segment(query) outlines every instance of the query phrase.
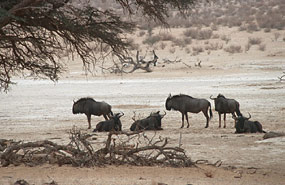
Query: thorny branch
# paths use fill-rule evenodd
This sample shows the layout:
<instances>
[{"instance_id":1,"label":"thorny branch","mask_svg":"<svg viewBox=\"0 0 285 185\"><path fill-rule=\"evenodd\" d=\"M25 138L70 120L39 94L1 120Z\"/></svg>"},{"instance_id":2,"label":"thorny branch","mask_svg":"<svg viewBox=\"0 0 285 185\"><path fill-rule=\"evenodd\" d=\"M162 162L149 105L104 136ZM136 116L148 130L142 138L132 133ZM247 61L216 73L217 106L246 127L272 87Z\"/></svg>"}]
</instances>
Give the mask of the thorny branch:
<instances>
[{"instance_id":1,"label":"thorny branch","mask_svg":"<svg viewBox=\"0 0 285 185\"><path fill-rule=\"evenodd\" d=\"M95 136L85 133L81 133L81 131L74 128L70 132L70 143L66 145L60 145L48 140L32 142L14 142L10 140L0 140L0 162L1 166L7 166L11 164L16 165L24 164L30 166L40 165L45 163L61 165L70 165L80 167L87 167L109 165L121 165L125 164L139 166L153 166L155 165L177 167L187 167L195 165L185 153L184 149L177 147L168 147L168 139L160 137L156 140L154 135L150 140L144 132L110 132L107 137L104 147L97 150L94 149L95 145L90 143L90 138Z\"/></svg>"},{"instance_id":2,"label":"thorny branch","mask_svg":"<svg viewBox=\"0 0 285 185\"><path fill-rule=\"evenodd\" d=\"M111 73L132 73L137 70L139 69L143 70L147 72L152 72L151 65L156 66L158 58L158 57L153 49L153 60L147 61L144 60L144 57L140 57L139 55L139 51L137 51L135 59L132 58L134 57L120 55L116 55L118 58L120 62L119 63L115 63L114 61L114 65L112 67L105 69Z\"/></svg>"}]
</instances>

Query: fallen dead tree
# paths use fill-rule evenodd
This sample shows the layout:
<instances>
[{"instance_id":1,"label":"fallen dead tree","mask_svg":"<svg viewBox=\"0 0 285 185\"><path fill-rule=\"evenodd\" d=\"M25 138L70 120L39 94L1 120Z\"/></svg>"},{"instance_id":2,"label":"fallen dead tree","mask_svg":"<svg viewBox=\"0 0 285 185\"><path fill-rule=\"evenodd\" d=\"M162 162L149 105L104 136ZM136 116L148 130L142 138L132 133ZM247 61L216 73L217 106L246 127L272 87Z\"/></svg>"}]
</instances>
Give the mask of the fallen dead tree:
<instances>
[{"instance_id":1,"label":"fallen dead tree","mask_svg":"<svg viewBox=\"0 0 285 185\"><path fill-rule=\"evenodd\" d=\"M9 145L5 145L3 152L0 152L0 162L1 166L7 166L12 164L17 166L22 164L30 166L37 166L45 163L61 165L70 165L78 167L88 167L110 165L123 165L125 164L139 166L152 166L157 165L161 166L182 167L188 167L194 165L190 158L186 155L184 150L179 147L168 147L168 139L154 136L150 138L143 132L110 132L102 148L95 150L89 140L93 135L83 133L79 130L73 129L70 132L70 143L66 145L60 145L47 140L32 142L13 142Z\"/></svg>"}]
</instances>

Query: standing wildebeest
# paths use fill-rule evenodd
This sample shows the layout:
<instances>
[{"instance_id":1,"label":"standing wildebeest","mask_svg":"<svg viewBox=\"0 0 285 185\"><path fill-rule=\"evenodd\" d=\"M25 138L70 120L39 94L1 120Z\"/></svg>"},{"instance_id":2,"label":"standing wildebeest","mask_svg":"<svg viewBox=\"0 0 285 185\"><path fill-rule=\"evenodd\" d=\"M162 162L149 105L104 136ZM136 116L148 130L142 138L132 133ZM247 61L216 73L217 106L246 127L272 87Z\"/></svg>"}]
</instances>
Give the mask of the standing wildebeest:
<instances>
[{"instance_id":1,"label":"standing wildebeest","mask_svg":"<svg viewBox=\"0 0 285 185\"><path fill-rule=\"evenodd\" d=\"M125 113L118 113L116 114L109 119L111 120L107 120L99 122L96 126L96 128L92 131L94 132L99 131L97 132L112 131L121 131L122 129L122 125L120 119L124 114Z\"/></svg>"},{"instance_id":2,"label":"standing wildebeest","mask_svg":"<svg viewBox=\"0 0 285 185\"><path fill-rule=\"evenodd\" d=\"M105 102L98 102L91 98L87 97L88 98L82 98L75 102L74 101L72 112L74 113L72 114L84 113L87 117L89 126L88 127L89 130L91 127L91 115L101 116L102 115L104 116L105 120L108 120L108 116L109 118L114 115L113 114L111 110L111 106Z\"/></svg>"},{"instance_id":3,"label":"standing wildebeest","mask_svg":"<svg viewBox=\"0 0 285 185\"><path fill-rule=\"evenodd\" d=\"M162 116L160 113L160 111L156 111L158 112L152 113L147 118L139 120L137 120L131 125L130 129L131 131L144 130L162 130L161 126L161 122L162 118L166 115L166 111Z\"/></svg>"},{"instance_id":4,"label":"standing wildebeest","mask_svg":"<svg viewBox=\"0 0 285 185\"><path fill-rule=\"evenodd\" d=\"M199 113L201 111L203 112L207 120L205 128L207 128L209 125L209 121L212 117L213 116L212 114L211 105L209 101L205 99L200 99L194 98L190 96L182 94L178 95L171 96L170 94L166 101L165 106L167 110L171 110L172 109L181 112L182 116L182 124L181 128L185 127L184 126L184 114L186 117L187 124L187 128L189 128L189 124L187 112L195 113ZM210 119L208 115L208 110L209 110L210 115Z\"/></svg>"},{"instance_id":5,"label":"standing wildebeest","mask_svg":"<svg viewBox=\"0 0 285 185\"><path fill-rule=\"evenodd\" d=\"M237 116L242 116L242 115L239 109L239 102L233 99L229 99L225 98L225 96L221 94L220 94L216 97L218 98L212 98L212 94L210 97L210 99L214 100L215 106L215 110L218 112L219 116L219 128L221 128L221 114L224 114L224 128L226 128L226 114L231 112L232 116L236 116L235 114L236 112Z\"/></svg>"},{"instance_id":6,"label":"standing wildebeest","mask_svg":"<svg viewBox=\"0 0 285 185\"><path fill-rule=\"evenodd\" d=\"M235 124L236 132L234 133L254 133L258 132L262 133L266 133L267 132L263 131L262 126L259 121L250 121L248 120L252 117L251 116L249 112L249 117L247 118L243 116L239 116L237 117L233 116L234 121L235 119Z\"/></svg>"}]
</instances>

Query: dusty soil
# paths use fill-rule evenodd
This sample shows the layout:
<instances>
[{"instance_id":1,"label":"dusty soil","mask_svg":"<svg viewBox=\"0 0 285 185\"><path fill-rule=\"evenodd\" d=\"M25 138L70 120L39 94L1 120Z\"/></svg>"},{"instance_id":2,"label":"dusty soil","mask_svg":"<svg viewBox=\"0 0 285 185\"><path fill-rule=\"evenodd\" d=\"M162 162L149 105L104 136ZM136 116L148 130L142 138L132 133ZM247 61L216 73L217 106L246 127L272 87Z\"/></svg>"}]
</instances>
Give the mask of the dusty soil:
<instances>
[{"instance_id":1,"label":"dusty soil","mask_svg":"<svg viewBox=\"0 0 285 185\"><path fill-rule=\"evenodd\" d=\"M173 111L168 111L162 122L163 130L156 133L151 131L146 133L151 136L155 135L168 137L171 146L178 146L180 134L182 138L182 146L193 161L200 160L206 160L210 163L214 163L220 160L222 164L220 168L204 165L200 165L196 168L135 167L131 166L110 166L103 168L80 168L49 166L30 167L18 166L0 167L0 184L11 184L18 179L26 179L29 183L40 184L54 180L60 184L155 184L159 183L174 184L282 184L285 180L285 137L263 140L263 134L234 134L233 121L230 115L227 116L227 128L218 128L218 116L214 109L213 101L209 99L210 95L217 96L220 92L227 97L239 100L241 112L246 116L249 111L253 120L257 120L262 123L265 131L278 131L285 132L285 84L277 79L285 69L285 53L281 41L273 43L268 41L267 50L263 52L253 48L250 52L230 55L222 51L213 52L209 55L205 54L194 58L177 51L176 55L183 59L184 63L164 64L160 59L157 67L153 69L153 73L146 73L142 71L127 75L102 75L86 78L81 70L80 63L76 62L70 64L69 70L57 84L47 81L17 80L18 84L9 92L0 94L1 101L0 108L0 138L29 141L43 140L47 139L59 143L68 143L69 139L68 132L74 125L86 132L91 133L93 129L87 130L87 120L85 115L73 115L71 111L73 101L81 97L90 96L99 101L105 101L112 105L114 112L124 112L125 116L121 118L124 130L128 130L132 122L133 111L140 117L147 116L151 111L165 110L164 104L169 93L173 94L184 93L199 98L206 98L211 102L214 115L209 128L205 128L205 118L202 113L196 114L190 114L190 128L180 129L181 123L181 114ZM100 147L106 138L107 133L99 133L94 146ZM163 50L156 52L160 58L176 58ZM92 128L104 118L101 117L92 117ZM202 67L195 67L195 62L202 59Z\"/></svg>"}]
</instances>

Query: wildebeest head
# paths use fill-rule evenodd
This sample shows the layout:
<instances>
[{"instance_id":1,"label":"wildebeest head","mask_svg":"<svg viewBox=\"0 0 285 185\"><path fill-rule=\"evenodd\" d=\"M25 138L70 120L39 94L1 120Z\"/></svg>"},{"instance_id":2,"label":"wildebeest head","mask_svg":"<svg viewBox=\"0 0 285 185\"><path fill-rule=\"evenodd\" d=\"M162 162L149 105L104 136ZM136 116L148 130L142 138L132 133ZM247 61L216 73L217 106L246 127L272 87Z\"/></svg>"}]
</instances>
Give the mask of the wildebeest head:
<instances>
[{"instance_id":1,"label":"wildebeest head","mask_svg":"<svg viewBox=\"0 0 285 185\"><path fill-rule=\"evenodd\" d=\"M211 94L210 99L214 100L215 108L217 110L218 110L220 105L219 104L220 102L226 99L224 95L220 94L218 94L218 95L215 99L214 97L213 99Z\"/></svg>"},{"instance_id":2,"label":"wildebeest head","mask_svg":"<svg viewBox=\"0 0 285 185\"><path fill-rule=\"evenodd\" d=\"M232 117L235 121L236 128L237 127L241 129L245 129L244 128L245 121L249 120L251 117L250 112L249 114L248 112L249 116L248 118L243 116L237 116L239 117L232 116Z\"/></svg>"},{"instance_id":3,"label":"wildebeest head","mask_svg":"<svg viewBox=\"0 0 285 185\"><path fill-rule=\"evenodd\" d=\"M168 111L171 110L172 106L172 99L171 101L172 97L170 93L167 99L166 100L165 106L167 111L168 109Z\"/></svg>"},{"instance_id":4,"label":"wildebeest head","mask_svg":"<svg viewBox=\"0 0 285 185\"><path fill-rule=\"evenodd\" d=\"M165 110L164 113L165 114L160 114L160 111L156 111L158 112L154 112L149 115L153 117L155 117L158 121L162 121L161 120L166 114Z\"/></svg>"},{"instance_id":5,"label":"wildebeest head","mask_svg":"<svg viewBox=\"0 0 285 185\"><path fill-rule=\"evenodd\" d=\"M84 113L84 108L86 104L88 101L92 101L95 102L95 100L91 98L82 98L78 100L75 102L75 100L73 106L72 110L73 114Z\"/></svg>"},{"instance_id":6,"label":"wildebeest head","mask_svg":"<svg viewBox=\"0 0 285 185\"><path fill-rule=\"evenodd\" d=\"M113 114L115 115L110 118L116 120L114 121L119 121L120 123L120 118L125 115L124 114L123 112L119 113Z\"/></svg>"}]
</instances>

